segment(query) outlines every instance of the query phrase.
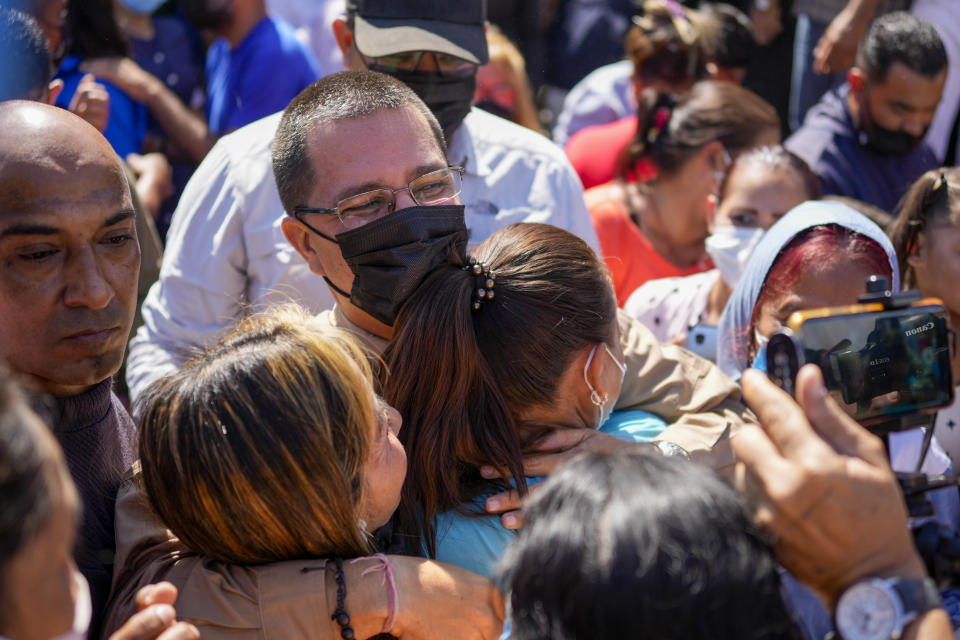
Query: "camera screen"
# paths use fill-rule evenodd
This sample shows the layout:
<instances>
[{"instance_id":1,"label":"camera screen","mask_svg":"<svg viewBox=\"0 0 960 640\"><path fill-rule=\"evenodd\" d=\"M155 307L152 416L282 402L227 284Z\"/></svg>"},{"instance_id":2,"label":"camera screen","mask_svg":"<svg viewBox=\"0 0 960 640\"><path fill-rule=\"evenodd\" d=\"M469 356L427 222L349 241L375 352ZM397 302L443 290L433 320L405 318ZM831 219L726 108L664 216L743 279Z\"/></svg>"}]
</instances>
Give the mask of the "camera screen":
<instances>
[{"instance_id":1,"label":"camera screen","mask_svg":"<svg viewBox=\"0 0 960 640\"><path fill-rule=\"evenodd\" d=\"M869 421L874 418L912 413L948 405L953 396L950 357L950 339L943 307L911 307L905 309L808 319L801 326L804 360L820 365L827 388L856 419Z\"/></svg>"}]
</instances>

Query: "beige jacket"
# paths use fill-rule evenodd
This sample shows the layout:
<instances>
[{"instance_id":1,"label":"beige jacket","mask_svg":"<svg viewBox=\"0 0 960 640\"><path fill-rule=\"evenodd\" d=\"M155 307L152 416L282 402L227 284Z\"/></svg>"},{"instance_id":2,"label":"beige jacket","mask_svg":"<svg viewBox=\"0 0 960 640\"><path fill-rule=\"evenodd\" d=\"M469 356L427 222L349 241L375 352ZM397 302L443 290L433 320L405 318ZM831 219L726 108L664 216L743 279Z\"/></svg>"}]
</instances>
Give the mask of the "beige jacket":
<instances>
[{"instance_id":1,"label":"beige jacket","mask_svg":"<svg viewBox=\"0 0 960 640\"><path fill-rule=\"evenodd\" d=\"M205 640L296 638L334 640L339 636L329 622L333 604L327 602L327 573L324 560L298 560L255 566L226 565L190 552L158 521L132 476L127 478L118 493L116 517L117 550L114 592L105 629L112 631L135 612L134 597L139 587L165 579L176 585L180 593L176 607L179 617L197 624ZM687 449L695 459L726 472L734 460L727 442L729 435L753 415L740 403L739 388L712 364L679 347L659 344L648 329L622 313L620 317L627 373L616 409L645 409L672 423L657 439L671 441ZM351 323L337 308L321 315L331 325L351 332L376 352L382 352L387 342L362 330Z\"/></svg>"},{"instance_id":2,"label":"beige jacket","mask_svg":"<svg viewBox=\"0 0 960 640\"><path fill-rule=\"evenodd\" d=\"M197 625L204 640L257 640L282 639L335 640L339 637L330 618L334 603L327 601L327 578L333 576L325 568L325 560L296 560L253 566L232 565L213 560L188 551L156 517L131 471L118 491L116 510L116 529L117 543L114 588L104 625L105 638L136 612L134 597L139 587L165 580L174 584L179 592L176 604L178 619L190 621Z\"/></svg>"}]
</instances>

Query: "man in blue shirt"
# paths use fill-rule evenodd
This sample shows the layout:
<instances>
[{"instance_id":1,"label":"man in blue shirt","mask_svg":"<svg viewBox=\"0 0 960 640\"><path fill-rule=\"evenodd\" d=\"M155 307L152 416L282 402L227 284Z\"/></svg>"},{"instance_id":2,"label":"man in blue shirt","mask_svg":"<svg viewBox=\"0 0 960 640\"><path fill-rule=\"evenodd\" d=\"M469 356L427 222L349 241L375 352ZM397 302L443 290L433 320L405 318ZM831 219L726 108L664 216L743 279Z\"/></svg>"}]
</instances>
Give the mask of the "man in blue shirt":
<instances>
[{"instance_id":1,"label":"man in blue shirt","mask_svg":"<svg viewBox=\"0 0 960 640\"><path fill-rule=\"evenodd\" d=\"M820 178L823 192L851 197L891 212L910 184L924 172L939 165L936 156L923 140L940 100L946 78L947 60L944 46L934 26L901 11L880 17L870 28L844 85L826 94L808 114L802 127L786 141L785 146L805 160Z\"/></svg>"},{"instance_id":2,"label":"man in blue shirt","mask_svg":"<svg viewBox=\"0 0 960 640\"><path fill-rule=\"evenodd\" d=\"M264 0L186 0L180 3L185 16L196 27L208 30L218 37L208 50L206 63L207 95L206 112L210 133L219 136L283 109L303 89L320 77L320 70L310 51L295 38L293 28L281 19L267 16Z\"/></svg>"}]
</instances>

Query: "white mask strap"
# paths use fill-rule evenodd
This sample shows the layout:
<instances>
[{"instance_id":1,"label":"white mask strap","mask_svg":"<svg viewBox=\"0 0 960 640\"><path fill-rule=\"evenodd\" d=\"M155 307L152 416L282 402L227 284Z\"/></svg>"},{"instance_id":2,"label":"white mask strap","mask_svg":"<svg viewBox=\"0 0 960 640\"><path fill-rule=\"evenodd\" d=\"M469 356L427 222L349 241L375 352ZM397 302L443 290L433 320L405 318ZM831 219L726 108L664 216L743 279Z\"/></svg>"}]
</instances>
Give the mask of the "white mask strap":
<instances>
[{"instance_id":1,"label":"white mask strap","mask_svg":"<svg viewBox=\"0 0 960 640\"><path fill-rule=\"evenodd\" d=\"M601 395L593 386L590 382L587 376L587 372L596 352L600 345L600 343L596 343L592 348L583 370L583 375L585 382L590 390L590 401L596 406L601 407L606 404L607 400L606 394Z\"/></svg>"}]
</instances>

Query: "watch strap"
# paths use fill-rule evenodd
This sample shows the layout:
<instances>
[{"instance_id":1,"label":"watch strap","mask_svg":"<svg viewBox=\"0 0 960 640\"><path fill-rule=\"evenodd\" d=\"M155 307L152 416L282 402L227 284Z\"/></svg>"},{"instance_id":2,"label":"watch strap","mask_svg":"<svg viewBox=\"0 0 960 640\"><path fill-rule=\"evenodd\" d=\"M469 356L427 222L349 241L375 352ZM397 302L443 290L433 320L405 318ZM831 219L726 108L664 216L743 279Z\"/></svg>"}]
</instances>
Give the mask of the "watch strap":
<instances>
[{"instance_id":1,"label":"watch strap","mask_svg":"<svg viewBox=\"0 0 960 640\"><path fill-rule=\"evenodd\" d=\"M901 599L906 616L917 615L941 606L941 598L935 582L930 577L920 580L913 580L899 579L892 581L891 585Z\"/></svg>"}]
</instances>

